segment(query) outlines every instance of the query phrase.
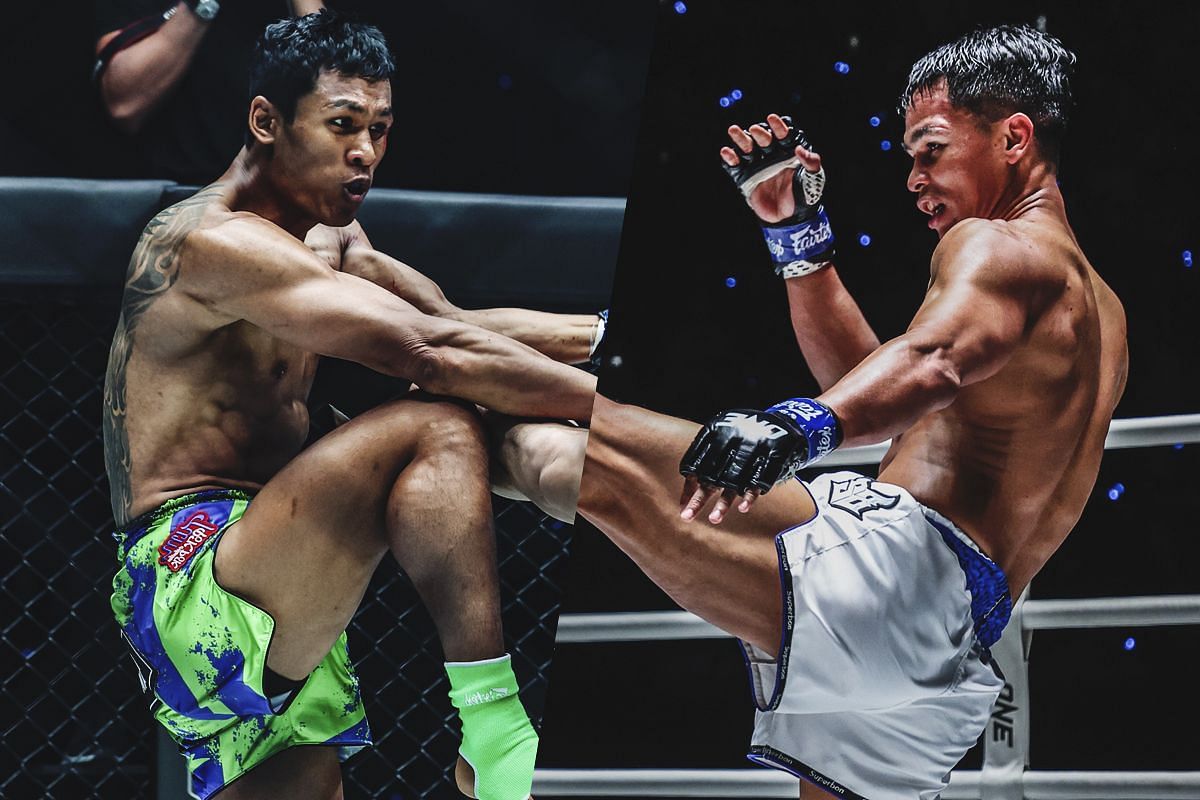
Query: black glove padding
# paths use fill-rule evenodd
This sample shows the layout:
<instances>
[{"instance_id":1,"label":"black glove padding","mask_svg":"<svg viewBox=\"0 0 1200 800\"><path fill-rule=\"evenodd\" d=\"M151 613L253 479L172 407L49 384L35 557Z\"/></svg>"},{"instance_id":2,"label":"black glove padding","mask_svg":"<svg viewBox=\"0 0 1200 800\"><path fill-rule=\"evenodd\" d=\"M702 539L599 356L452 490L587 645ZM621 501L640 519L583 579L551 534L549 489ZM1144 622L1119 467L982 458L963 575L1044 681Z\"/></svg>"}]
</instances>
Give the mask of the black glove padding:
<instances>
[{"instance_id":1,"label":"black glove padding","mask_svg":"<svg viewBox=\"0 0 1200 800\"><path fill-rule=\"evenodd\" d=\"M804 432L793 420L780 413L747 409L734 409L717 415L701 429L681 461L680 472L685 476L695 476L702 485L717 486L743 494L752 488L764 494L776 483L792 478L807 458L808 443Z\"/></svg>"},{"instance_id":2,"label":"black glove padding","mask_svg":"<svg viewBox=\"0 0 1200 800\"><path fill-rule=\"evenodd\" d=\"M795 155L796 146L812 149L802 131L793 127L790 117L780 117L788 127L788 133L782 140L772 136L772 141L764 147L752 141L753 148L749 154L735 148L739 161L737 165L731 166L722 161L723 167L747 199L758 185L787 169L794 169L792 185L796 211L786 222L804 222L817 215L825 183L824 169L816 173L808 172ZM770 132L770 125L765 122L760 125ZM779 225L786 221L770 223L763 224Z\"/></svg>"}]
</instances>

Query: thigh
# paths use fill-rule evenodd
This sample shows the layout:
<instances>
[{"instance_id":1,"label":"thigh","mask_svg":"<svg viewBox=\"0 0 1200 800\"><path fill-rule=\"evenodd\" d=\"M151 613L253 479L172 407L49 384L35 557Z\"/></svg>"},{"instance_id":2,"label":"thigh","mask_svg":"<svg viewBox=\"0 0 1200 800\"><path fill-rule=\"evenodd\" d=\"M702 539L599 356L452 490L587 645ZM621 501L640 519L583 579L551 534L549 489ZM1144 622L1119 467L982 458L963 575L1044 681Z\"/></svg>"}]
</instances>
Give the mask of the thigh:
<instances>
[{"instance_id":1,"label":"thigh","mask_svg":"<svg viewBox=\"0 0 1200 800\"><path fill-rule=\"evenodd\" d=\"M340 768L335 747L325 746L298 746L282 751L247 773L214 796L214 800L268 800L272 798L293 798L297 800L339 800L343 797Z\"/></svg>"},{"instance_id":2,"label":"thigh","mask_svg":"<svg viewBox=\"0 0 1200 800\"><path fill-rule=\"evenodd\" d=\"M388 549L387 510L389 496L401 472L426 449L473 446L461 440L474 436L481 453L484 447L476 414L458 405L409 396L372 410L337 428L300 454L267 483L251 503L242 519L223 535L216 553L215 575L222 587L265 609L277 622L267 665L289 678L303 677L319 662L355 612L374 569Z\"/></svg>"},{"instance_id":3,"label":"thigh","mask_svg":"<svg viewBox=\"0 0 1200 800\"><path fill-rule=\"evenodd\" d=\"M782 596L776 534L811 518L816 510L812 498L798 481L779 485L757 500L747 515L732 510L718 526L702 517L686 522L679 515L683 481L678 469L680 459L700 427L695 423L616 403L598 396L592 418L579 506L580 513L613 540L656 583L683 607L772 654L778 649L781 628Z\"/></svg>"}]
</instances>

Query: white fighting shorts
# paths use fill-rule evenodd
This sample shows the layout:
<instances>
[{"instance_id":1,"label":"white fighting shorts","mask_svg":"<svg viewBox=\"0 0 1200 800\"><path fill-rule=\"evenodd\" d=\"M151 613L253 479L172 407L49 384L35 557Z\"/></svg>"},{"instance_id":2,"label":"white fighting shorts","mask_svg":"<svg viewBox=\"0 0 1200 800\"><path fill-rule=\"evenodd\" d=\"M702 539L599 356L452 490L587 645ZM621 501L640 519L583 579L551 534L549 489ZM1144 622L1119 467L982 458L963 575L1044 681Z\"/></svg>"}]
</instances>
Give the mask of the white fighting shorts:
<instances>
[{"instance_id":1,"label":"white fighting shorts","mask_svg":"<svg viewBox=\"0 0 1200 800\"><path fill-rule=\"evenodd\" d=\"M824 474L807 486L817 505L817 517L776 536L784 597L784 627L778 659L743 641L758 710L749 759L802 777L841 797L874 800L933 800L946 787L951 770L981 734L1003 683L987 649L999 637L1012 606L1005 576L951 521L918 503L905 489L848 472Z\"/></svg>"}]
</instances>

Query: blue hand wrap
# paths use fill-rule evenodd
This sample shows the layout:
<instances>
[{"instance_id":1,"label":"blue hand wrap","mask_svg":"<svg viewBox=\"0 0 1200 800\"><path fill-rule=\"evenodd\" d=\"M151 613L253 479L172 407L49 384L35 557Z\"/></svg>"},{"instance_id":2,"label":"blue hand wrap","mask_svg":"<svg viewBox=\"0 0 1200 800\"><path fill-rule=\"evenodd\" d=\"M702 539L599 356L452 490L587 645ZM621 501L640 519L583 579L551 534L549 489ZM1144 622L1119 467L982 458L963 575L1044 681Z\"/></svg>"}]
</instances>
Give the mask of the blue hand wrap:
<instances>
[{"instance_id":1,"label":"blue hand wrap","mask_svg":"<svg viewBox=\"0 0 1200 800\"><path fill-rule=\"evenodd\" d=\"M814 271L828 262L833 249L834 239L829 220L823 206L819 206L815 215L807 220L784 226L764 226L763 231L766 243L776 267L776 273L789 277ZM785 274L791 270L793 275Z\"/></svg>"},{"instance_id":2,"label":"blue hand wrap","mask_svg":"<svg viewBox=\"0 0 1200 800\"><path fill-rule=\"evenodd\" d=\"M807 454L804 460L804 465L810 465L829 454L841 444L844 437L839 422L831 409L818 401L807 398L793 398L771 406L767 411L777 413L789 418L802 430L807 442Z\"/></svg>"}]
</instances>

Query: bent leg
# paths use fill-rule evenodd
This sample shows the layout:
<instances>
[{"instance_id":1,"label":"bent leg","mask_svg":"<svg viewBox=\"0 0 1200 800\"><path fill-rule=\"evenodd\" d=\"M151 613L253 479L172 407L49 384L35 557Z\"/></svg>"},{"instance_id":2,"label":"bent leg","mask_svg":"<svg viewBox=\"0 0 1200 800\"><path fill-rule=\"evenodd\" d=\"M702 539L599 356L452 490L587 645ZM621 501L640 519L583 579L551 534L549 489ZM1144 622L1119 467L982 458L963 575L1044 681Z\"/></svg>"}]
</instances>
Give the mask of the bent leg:
<instances>
[{"instance_id":1,"label":"bent leg","mask_svg":"<svg viewBox=\"0 0 1200 800\"><path fill-rule=\"evenodd\" d=\"M638 564L644 573L684 608L728 632L774 655L778 649L782 620L782 595L775 535L812 517L816 508L807 491L796 481L777 486L756 501L748 514L731 511L719 526L702 517L686 522L679 515L683 480L678 469L680 459L700 427L696 424L632 406L618 404L597 395L588 441L578 510Z\"/></svg>"},{"instance_id":2,"label":"bent leg","mask_svg":"<svg viewBox=\"0 0 1200 800\"><path fill-rule=\"evenodd\" d=\"M243 518L224 534L216 555L216 577L223 587L265 609L277 624L267 660L268 667L286 678L300 679L308 675L329 650L358 607L370 577L383 555L390 549L413 580L438 629L448 659L465 661L499 656L503 651L485 442L477 414L457 404L409 397L378 407L337 428L294 459L267 484L250 505Z\"/></svg>"},{"instance_id":3,"label":"bent leg","mask_svg":"<svg viewBox=\"0 0 1200 800\"><path fill-rule=\"evenodd\" d=\"M214 800L270 800L274 798L288 798L296 800L339 800L343 799L340 768L335 750L329 747L303 746L287 749L254 768L214 796Z\"/></svg>"},{"instance_id":4,"label":"bent leg","mask_svg":"<svg viewBox=\"0 0 1200 800\"><path fill-rule=\"evenodd\" d=\"M489 413L487 420L493 453L491 478L493 491L498 495L512 499L531 501L546 514L566 523L574 523L578 500L588 429L552 422L529 422Z\"/></svg>"}]
</instances>

